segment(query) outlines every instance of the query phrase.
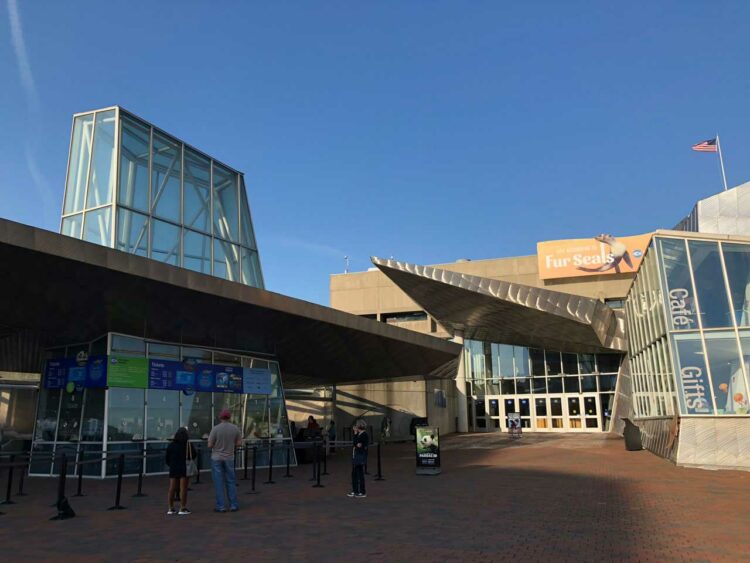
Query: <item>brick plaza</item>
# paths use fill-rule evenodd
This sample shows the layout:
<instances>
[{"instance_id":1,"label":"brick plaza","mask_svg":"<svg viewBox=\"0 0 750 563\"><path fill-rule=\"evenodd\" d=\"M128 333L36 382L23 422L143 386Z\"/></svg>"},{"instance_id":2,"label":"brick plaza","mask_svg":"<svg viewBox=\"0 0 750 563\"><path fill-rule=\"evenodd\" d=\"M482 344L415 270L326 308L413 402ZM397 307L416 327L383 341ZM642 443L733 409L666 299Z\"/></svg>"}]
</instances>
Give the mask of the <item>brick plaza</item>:
<instances>
[{"instance_id":1,"label":"brick plaza","mask_svg":"<svg viewBox=\"0 0 750 563\"><path fill-rule=\"evenodd\" d=\"M647 452L626 452L622 441L601 435L527 435L512 444L504 434L445 436L442 441L443 474L431 477L415 475L412 444L391 444L384 447L384 482L368 480L368 499L349 499L349 462L344 451L331 458L324 488L312 488L310 464L295 468L291 479L282 478L283 471L275 470L275 485L264 485L265 473L258 474L257 495L249 495L249 481L240 481L241 510L233 514L213 514L213 490L208 472L202 475L203 484L192 487L190 505L192 516L165 516L165 477L147 477L144 487L146 498L132 498L136 480L126 478L122 498L127 510L112 512L106 510L113 502L115 481L85 481L85 498L74 498L75 480L68 483L68 495L78 517L64 521L50 521L57 480L33 478L27 481L29 496L16 498L17 504L0 508L0 552L4 561L66 560L71 561L185 560L360 561L747 561L748 522L746 511L750 473L679 468ZM1 476L0 489L5 492L5 475Z\"/></svg>"}]
</instances>

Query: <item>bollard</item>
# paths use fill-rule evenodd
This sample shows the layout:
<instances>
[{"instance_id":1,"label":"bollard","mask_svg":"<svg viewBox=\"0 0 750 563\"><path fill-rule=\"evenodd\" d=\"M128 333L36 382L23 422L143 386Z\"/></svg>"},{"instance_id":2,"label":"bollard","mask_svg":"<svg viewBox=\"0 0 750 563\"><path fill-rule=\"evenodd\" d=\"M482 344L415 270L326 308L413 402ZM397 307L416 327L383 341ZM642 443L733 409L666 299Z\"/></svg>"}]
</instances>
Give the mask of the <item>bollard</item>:
<instances>
[{"instance_id":1,"label":"bollard","mask_svg":"<svg viewBox=\"0 0 750 563\"><path fill-rule=\"evenodd\" d=\"M198 471L197 471L195 480L193 484L195 485L199 485L201 484L200 479L201 470L202 466L202 448L196 448L197 450L197 460L196 462Z\"/></svg>"},{"instance_id":2,"label":"bollard","mask_svg":"<svg viewBox=\"0 0 750 563\"><path fill-rule=\"evenodd\" d=\"M291 449L292 444L288 444L287 446L286 455L286 473L283 477L289 478L293 477L290 472Z\"/></svg>"},{"instance_id":3,"label":"bollard","mask_svg":"<svg viewBox=\"0 0 750 563\"><path fill-rule=\"evenodd\" d=\"M255 485L256 485L256 480L257 458L257 446L254 445L253 448L252 473L251 471L251 490L245 494L255 494L257 493Z\"/></svg>"},{"instance_id":4,"label":"bollard","mask_svg":"<svg viewBox=\"0 0 750 563\"><path fill-rule=\"evenodd\" d=\"M375 479L373 480L378 481L383 481L385 480L382 475L381 454L380 446L380 442L378 442L377 445L377 475Z\"/></svg>"},{"instance_id":5,"label":"bollard","mask_svg":"<svg viewBox=\"0 0 750 563\"><path fill-rule=\"evenodd\" d=\"M77 466L78 475L77 478L77 491L74 497L79 497L86 496L82 493L83 471L83 467L82 463L86 453L79 450L79 462Z\"/></svg>"},{"instance_id":6,"label":"bollard","mask_svg":"<svg viewBox=\"0 0 750 563\"><path fill-rule=\"evenodd\" d=\"M13 464L15 463L15 455L11 455L8 470L7 482L6 497L0 504L15 504L15 502L11 499L11 495L13 478L14 468Z\"/></svg>"},{"instance_id":7,"label":"bollard","mask_svg":"<svg viewBox=\"0 0 750 563\"><path fill-rule=\"evenodd\" d=\"M273 462L273 444L269 441L269 450L268 473L268 480L263 484L275 484L272 478Z\"/></svg>"},{"instance_id":8,"label":"bollard","mask_svg":"<svg viewBox=\"0 0 750 563\"><path fill-rule=\"evenodd\" d=\"M315 446L314 461L314 466L317 465L317 475L316 484L313 485L313 488L324 488L320 481L321 474L320 467L320 444L316 442Z\"/></svg>"},{"instance_id":9,"label":"bollard","mask_svg":"<svg viewBox=\"0 0 750 563\"><path fill-rule=\"evenodd\" d=\"M121 494L122 482L124 467L124 454L120 454L118 458L118 468L117 481L115 501L115 505L109 508L108 510L122 510L126 508L120 505Z\"/></svg>"},{"instance_id":10,"label":"bollard","mask_svg":"<svg viewBox=\"0 0 750 563\"><path fill-rule=\"evenodd\" d=\"M244 446L244 473L243 480L247 480L248 478L248 448Z\"/></svg>"},{"instance_id":11,"label":"bollard","mask_svg":"<svg viewBox=\"0 0 750 563\"><path fill-rule=\"evenodd\" d=\"M139 470L138 477L137 491L136 494L132 495L134 498L139 497L144 497L148 495L142 493L143 477L143 459L142 457ZM145 451L144 454L145 456Z\"/></svg>"},{"instance_id":12,"label":"bollard","mask_svg":"<svg viewBox=\"0 0 750 563\"><path fill-rule=\"evenodd\" d=\"M58 489L57 500L55 504L57 508L58 514L49 520L61 520L71 518L75 516L75 513L70 506L65 496L65 492L67 476L67 456L63 453L61 457L61 464L58 485Z\"/></svg>"},{"instance_id":13,"label":"bollard","mask_svg":"<svg viewBox=\"0 0 750 563\"><path fill-rule=\"evenodd\" d=\"M313 481L315 481L317 477L317 465L315 462L314 451L313 453L312 473L312 477L308 480ZM313 448L315 448L315 444L313 442Z\"/></svg>"},{"instance_id":14,"label":"bollard","mask_svg":"<svg viewBox=\"0 0 750 563\"><path fill-rule=\"evenodd\" d=\"M322 449L323 453L323 458L322 456L323 462L323 468L322 475L330 475L327 471L327 445Z\"/></svg>"},{"instance_id":15,"label":"bollard","mask_svg":"<svg viewBox=\"0 0 750 563\"><path fill-rule=\"evenodd\" d=\"M29 466L29 462L26 463L28 464L24 466L21 471L19 478L19 482L18 491L16 495L17 496L27 496L27 492L26 494L23 489L24 487L24 482L26 470L27 470Z\"/></svg>"}]
</instances>

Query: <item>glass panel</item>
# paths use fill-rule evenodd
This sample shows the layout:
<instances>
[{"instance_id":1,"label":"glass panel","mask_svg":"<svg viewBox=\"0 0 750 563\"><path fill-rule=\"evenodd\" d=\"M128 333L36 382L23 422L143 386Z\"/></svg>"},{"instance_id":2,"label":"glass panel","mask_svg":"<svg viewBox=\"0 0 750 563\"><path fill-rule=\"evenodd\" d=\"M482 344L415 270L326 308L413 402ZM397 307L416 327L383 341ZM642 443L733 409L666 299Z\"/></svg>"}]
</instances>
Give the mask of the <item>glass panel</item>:
<instances>
[{"instance_id":1,"label":"glass panel","mask_svg":"<svg viewBox=\"0 0 750 563\"><path fill-rule=\"evenodd\" d=\"M580 393L579 379L577 375L572 377L568 376L563 378L564 384L564 391L567 393Z\"/></svg>"},{"instance_id":2,"label":"glass panel","mask_svg":"<svg viewBox=\"0 0 750 563\"><path fill-rule=\"evenodd\" d=\"M181 351L180 347L176 345L148 342L148 354L149 358L169 360L179 360Z\"/></svg>"},{"instance_id":3,"label":"glass panel","mask_svg":"<svg viewBox=\"0 0 750 563\"><path fill-rule=\"evenodd\" d=\"M134 355L145 356L145 341L139 338L132 337L115 334L112 335L112 352L123 352Z\"/></svg>"},{"instance_id":4,"label":"glass panel","mask_svg":"<svg viewBox=\"0 0 750 563\"><path fill-rule=\"evenodd\" d=\"M490 416L498 416L500 415L499 410L499 404L497 399L492 399L490 400L489 401L489 412Z\"/></svg>"},{"instance_id":5,"label":"glass panel","mask_svg":"<svg viewBox=\"0 0 750 563\"><path fill-rule=\"evenodd\" d=\"M111 388L108 390L109 398L108 441L119 441L142 440L144 435L144 389Z\"/></svg>"},{"instance_id":6,"label":"glass panel","mask_svg":"<svg viewBox=\"0 0 750 563\"><path fill-rule=\"evenodd\" d=\"M239 246L215 238L214 243L214 260L213 275L222 278L232 281L239 281Z\"/></svg>"},{"instance_id":7,"label":"glass panel","mask_svg":"<svg viewBox=\"0 0 750 563\"><path fill-rule=\"evenodd\" d=\"M748 414L748 395L734 331L704 332L708 362L711 374L716 410L716 414Z\"/></svg>"},{"instance_id":8,"label":"glass panel","mask_svg":"<svg viewBox=\"0 0 750 563\"><path fill-rule=\"evenodd\" d=\"M184 155L185 166L184 175L184 211L183 218L185 226L206 232L210 232L210 160L186 147Z\"/></svg>"},{"instance_id":9,"label":"glass panel","mask_svg":"<svg viewBox=\"0 0 750 563\"><path fill-rule=\"evenodd\" d=\"M698 328L695 304L695 295L689 273L685 241L680 239L659 239L660 252L667 291L665 297L665 303L672 328L677 330Z\"/></svg>"},{"instance_id":10,"label":"glass panel","mask_svg":"<svg viewBox=\"0 0 750 563\"><path fill-rule=\"evenodd\" d=\"M58 442L62 441L66 442L73 441L78 441L80 436L80 424L84 390L80 389L72 393L64 392L62 395L62 400L60 410L60 414L57 437Z\"/></svg>"},{"instance_id":11,"label":"glass panel","mask_svg":"<svg viewBox=\"0 0 750 563\"><path fill-rule=\"evenodd\" d=\"M238 241L238 204L237 175L224 167L214 163L213 174L214 236L234 241Z\"/></svg>"},{"instance_id":12,"label":"glass panel","mask_svg":"<svg viewBox=\"0 0 750 563\"><path fill-rule=\"evenodd\" d=\"M579 354L580 374L591 374L595 373L595 356L592 354Z\"/></svg>"},{"instance_id":13,"label":"glass panel","mask_svg":"<svg viewBox=\"0 0 750 563\"><path fill-rule=\"evenodd\" d=\"M581 386L583 392L593 392L597 391L597 385L596 376L585 376L581 378Z\"/></svg>"},{"instance_id":14,"label":"glass panel","mask_svg":"<svg viewBox=\"0 0 750 563\"><path fill-rule=\"evenodd\" d=\"M547 398L535 399L536 412L536 416L547 416Z\"/></svg>"},{"instance_id":15,"label":"glass panel","mask_svg":"<svg viewBox=\"0 0 750 563\"><path fill-rule=\"evenodd\" d=\"M40 395L35 436L35 440L48 441L54 441L56 433L61 389L41 389Z\"/></svg>"},{"instance_id":16,"label":"glass panel","mask_svg":"<svg viewBox=\"0 0 750 563\"><path fill-rule=\"evenodd\" d=\"M160 217L176 222L180 222L180 188L181 154L180 145L171 139L155 132L153 136L153 153L151 191L153 214Z\"/></svg>"},{"instance_id":17,"label":"glass panel","mask_svg":"<svg viewBox=\"0 0 750 563\"><path fill-rule=\"evenodd\" d=\"M105 389L89 388L85 391L81 436L81 441L96 442L101 442L103 439L104 419L105 401ZM95 474L99 474L98 470Z\"/></svg>"},{"instance_id":18,"label":"glass panel","mask_svg":"<svg viewBox=\"0 0 750 563\"><path fill-rule=\"evenodd\" d=\"M141 256L147 256L148 252L148 216L133 212L122 208L118 208L117 215L117 249L122 251Z\"/></svg>"},{"instance_id":19,"label":"glass panel","mask_svg":"<svg viewBox=\"0 0 750 563\"><path fill-rule=\"evenodd\" d=\"M568 403L568 415L572 417L575 416L580 416L580 401L578 397L570 397L567 399Z\"/></svg>"},{"instance_id":20,"label":"glass panel","mask_svg":"<svg viewBox=\"0 0 750 563\"><path fill-rule=\"evenodd\" d=\"M617 373L619 369L621 355L617 354L597 354L597 368L599 373Z\"/></svg>"},{"instance_id":21,"label":"glass panel","mask_svg":"<svg viewBox=\"0 0 750 563\"><path fill-rule=\"evenodd\" d=\"M152 474L155 473L165 473L169 471L169 467L166 465L165 456L166 449L168 448L169 444L152 443L146 445L146 454L149 455L159 453L163 455L155 455L146 459L146 473Z\"/></svg>"},{"instance_id":22,"label":"glass panel","mask_svg":"<svg viewBox=\"0 0 750 563\"><path fill-rule=\"evenodd\" d=\"M736 321L739 326L750 326L750 245L722 243L722 246L731 295L734 313Z\"/></svg>"},{"instance_id":23,"label":"glass panel","mask_svg":"<svg viewBox=\"0 0 750 563\"><path fill-rule=\"evenodd\" d=\"M225 409L229 410L231 414L231 421L239 427L243 427L243 422L242 418L243 410L244 395L238 394L220 394L218 393L214 395L214 418L217 419L220 412Z\"/></svg>"},{"instance_id":24,"label":"glass panel","mask_svg":"<svg viewBox=\"0 0 750 563\"><path fill-rule=\"evenodd\" d=\"M180 392L169 390L157 390L149 389L147 393L147 422L146 426L147 434L147 440L168 440L172 438L179 427L179 402Z\"/></svg>"},{"instance_id":25,"label":"glass panel","mask_svg":"<svg viewBox=\"0 0 750 563\"><path fill-rule=\"evenodd\" d=\"M32 437L37 400L37 390L30 386L26 388L0 388L0 451L10 451L27 450L27 443Z\"/></svg>"},{"instance_id":26,"label":"glass panel","mask_svg":"<svg viewBox=\"0 0 750 563\"><path fill-rule=\"evenodd\" d=\"M544 350L533 349L529 349L529 356L531 363L531 373L534 375L545 375Z\"/></svg>"},{"instance_id":27,"label":"glass panel","mask_svg":"<svg viewBox=\"0 0 750 563\"><path fill-rule=\"evenodd\" d=\"M516 386L518 394L527 394L531 392L531 388L530 384L531 380L530 378L520 378L516 380Z\"/></svg>"},{"instance_id":28,"label":"glass panel","mask_svg":"<svg viewBox=\"0 0 750 563\"><path fill-rule=\"evenodd\" d=\"M211 274L211 238L205 235L189 230L184 230L184 248L183 267L206 274Z\"/></svg>"},{"instance_id":29,"label":"glass panel","mask_svg":"<svg viewBox=\"0 0 750 563\"><path fill-rule=\"evenodd\" d=\"M91 151L93 127L93 113L75 118L72 135L69 167L66 188L64 207L64 214L82 210L84 206L84 199Z\"/></svg>"},{"instance_id":30,"label":"glass panel","mask_svg":"<svg viewBox=\"0 0 750 563\"><path fill-rule=\"evenodd\" d=\"M143 211L148 211L148 188L150 132L148 128L123 116L121 120L121 135L120 174L118 190L118 203Z\"/></svg>"},{"instance_id":31,"label":"glass panel","mask_svg":"<svg viewBox=\"0 0 750 563\"><path fill-rule=\"evenodd\" d=\"M600 399L602 408L601 413L601 426L604 431L609 431L610 427L611 419L612 409L614 402L614 394L600 394Z\"/></svg>"},{"instance_id":32,"label":"glass panel","mask_svg":"<svg viewBox=\"0 0 750 563\"><path fill-rule=\"evenodd\" d=\"M552 416L562 416L562 400L559 398L550 398L550 411Z\"/></svg>"},{"instance_id":33,"label":"glass panel","mask_svg":"<svg viewBox=\"0 0 750 563\"><path fill-rule=\"evenodd\" d=\"M513 347L515 370L515 376L520 377L529 376L529 357L528 348L524 347L515 346Z\"/></svg>"},{"instance_id":34,"label":"glass panel","mask_svg":"<svg viewBox=\"0 0 750 563\"><path fill-rule=\"evenodd\" d=\"M93 160L91 166L91 177L88 190L87 201L87 207L94 207L111 203L116 164L115 153L115 110L96 113L96 128L94 138Z\"/></svg>"},{"instance_id":35,"label":"glass panel","mask_svg":"<svg viewBox=\"0 0 750 563\"><path fill-rule=\"evenodd\" d=\"M586 416L597 416L597 406L595 397L584 397L584 412Z\"/></svg>"},{"instance_id":36,"label":"glass panel","mask_svg":"<svg viewBox=\"0 0 750 563\"><path fill-rule=\"evenodd\" d=\"M151 226L151 258L155 260L179 266L180 248L180 233L181 229L175 225L154 219Z\"/></svg>"},{"instance_id":37,"label":"glass panel","mask_svg":"<svg viewBox=\"0 0 750 563\"><path fill-rule=\"evenodd\" d=\"M493 371L496 376L498 375L502 377L513 377L514 373L513 364L513 347L509 345L499 344L492 344L491 348L493 357L494 368Z\"/></svg>"},{"instance_id":38,"label":"glass panel","mask_svg":"<svg viewBox=\"0 0 750 563\"><path fill-rule=\"evenodd\" d=\"M549 393L561 393L563 389L562 378L560 377L552 377L548 379L548 389Z\"/></svg>"},{"instance_id":39,"label":"glass panel","mask_svg":"<svg viewBox=\"0 0 750 563\"><path fill-rule=\"evenodd\" d=\"M85 213L85 223L83 239L87 241L106 246L111 246L111 207L107 207Z\"/></svg>"},{"instance_id":40,"label":"glass panel","mask_svg":"<svg viewBox=\"0 0 750 563\"><path fill-rule=\"evenodd\" d=\"M547 366L547 371L548 375L557 375L562 373L562 365L561 361L560 352L552 351L545 351L546 362Z\"/></svg>"},{"instance_id":41,"label":"glass panel","mask_svg":"<svg viewBox=\"0 0 750 563\"><path fill-rule=\"evenodd\" d=\"M701 344L700 335L697 333L672 334L673 348L676 353L676 371L678 383L678 394L683 414L713 414L713 409L704 354Z\"/></svg>"},{"instance_id":42,"label":"glass panel","mask_svg":"<svg viewBox=\"0 0 750 563\"><path fill-rule=\"evenodd\" d=\"M568 374L573 374L577 375L578 373L577 355L572 353L562 353L563 373Z\"/></svg>"},{"instance_id":43,"label":"glass panel","mask_svg":"<svg viewBox=\"0 0 750 563\"><path fill-rule=\"evenodd\" d=\"M530 416L530 403L529 399L519 399L519 409L521 416Z\"/></svg>"},{"instance_id":44,"label":"glass panel","mask_svg":"<svg viewBox=\"0 0 750 563\"><path fill-rule=\"evenodd\" d=\"M136 443L114 444L107 444L107 450L113 454L109 455L105 464L105 474L110 477L118 474L118 454L121 453L125 454L124 465L124 475L136 475L143 466L143 460L142 456L143 448L143 444Z\"/></svg>"},{"instance_id":45,"label":"glass panel","mask_svg":"<svg viewBox=\"0 0 750 563\"><path fill-rule=\"evenodd\" d=\"M62 223L61 232L64 235L80 239L81 237L81 229L83 221L83 214L78 214L76 215L70 216L63 219Z\"/></svg>"},{"instance_id":46,"label":"glass panel","mask_svg":"<svg viewBox=\"0 0 750 563\"><path fill-rule=\"evenodd\" d=\"M705 241L688 241L690 251L703 328L726 327L732 327L731 313L726 292L726 288L719 254L718 243Z\"/></svg>"},{"instance_id":47,"label":"glass panel","mask_svg":"<svg viewBox=\"0 0 750 563\"><path fill-rule=\"evenodd\" d=\"M534 393L546 393L547 389L546 388L546 379L543 377L536 377L532 379L532 385Z\"/></svg>"},{"instance_id":48,"label":"glass panel","mask_svg":"<svg viewBox=\"0 0 750 563\"><path fill-rule=\"evenodd\" d=\"M187 427L190 439L207 439L212 427L212 398L211 393L195 393L192 395L182 397L182 425Z\"/></svg>"},{"instance_id":49,"label":"glass panel","mask_svg":"<svg viewBox=\"0 0 750 563\"><path fill-rule=\"evenodd\" d=\"M265 396L256 396L252 395L247 397L246 409L246 418L244 430L244 437L248 440L257 440L268 436L268 423L267 425L268 413Z\"/></svg>"},{"instance_id":50,"label":"glass panel","mask_svg":"<svg viewBox=\"0 0 750 563\"><path fill-rule=\"evenodd\" d=\"M257 252L243 247L241 248L242 258L242 283L254 287L263 288L263 283L261 275L260 265Z\"/></svg>"},{"instance_id":51,"label":"glass panel","mask_svg":"<svg viewBox=\"0 0 750 563\"><path fill-rule=\"evenodd\" d=\"M515 394L515 385L513 379L508 378L501 380L501 388L502 394Z\"/></svg>"},{"instance_id":52,"label":"glass panel","mask_svg":"<svg viewBox=\"0 0 750 563\"><path fill-rule=\"evenodd\" d=\"M241 245L254 249L257 249L248 200L245 187L244 178L240 175L240 193L241 201L240 205L241 225Z\"/></svg>"}]
</instances>

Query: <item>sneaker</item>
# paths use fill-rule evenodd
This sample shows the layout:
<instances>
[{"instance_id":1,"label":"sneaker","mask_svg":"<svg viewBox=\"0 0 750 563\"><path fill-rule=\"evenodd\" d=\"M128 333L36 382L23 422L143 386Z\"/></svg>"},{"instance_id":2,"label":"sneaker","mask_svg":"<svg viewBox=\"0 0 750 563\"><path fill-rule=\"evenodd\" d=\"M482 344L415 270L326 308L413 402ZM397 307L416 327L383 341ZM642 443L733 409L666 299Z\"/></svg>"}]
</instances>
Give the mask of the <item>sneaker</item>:
<instances>
[{"instance_id":1,"label":"sneaker","mask_svg":"<svg viewBox=\"0 0 750 563\"><path fill-rule=\"evenodd\" d=\"M192 513L189 509L185 508L179 510L178 515L188 515Z\"/></svg>"},{"instance_id":2,"label":"sneaker","mask_svg":"<svg viewBox=\"0 0 750 563\"><path fill-rule=\"evenodd\" d=\"M348 497L353 498L356 496L357 496L357 494L353 492L351 492L347 494Z\"/></svg>"},{"instance_id":3,"label":"sneaker","mask_svg":"<svg viewBox=\"0 0 750 563\"><path fill-rule=\"evenodd\" d=\"M215 508L214 511L214 512L219 513L226 513L226 510L222 508L222 509Z\"/></svg>"},{"instance_id":4,"label":"sneaker","mask_svg":"<svg viewBox=\"0 0 750 563\"><path fill-rule=\"evenodd\" d=\"M169 508L168 512L165 514L170 515L174 515L178 513L178 511L177 510L173 508Z\"/></svg>"},{"instance_id":5,"label":"sneaker","mask_svg":"<svg viewBox=\"0 0 750 563\"><path fill-rule=\"evenodd\" d=\"M366 493L358 493L354 496L357 498L365 498L367 497Z\"/></svg>"}]
</instances>

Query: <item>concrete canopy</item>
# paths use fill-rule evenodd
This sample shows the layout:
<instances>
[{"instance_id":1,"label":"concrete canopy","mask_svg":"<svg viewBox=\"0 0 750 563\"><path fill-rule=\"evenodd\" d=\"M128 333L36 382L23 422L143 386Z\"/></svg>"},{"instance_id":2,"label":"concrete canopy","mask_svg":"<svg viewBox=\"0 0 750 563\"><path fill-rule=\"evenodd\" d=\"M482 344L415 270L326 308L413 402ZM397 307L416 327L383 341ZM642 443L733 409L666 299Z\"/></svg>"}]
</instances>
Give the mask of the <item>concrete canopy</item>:
<instances>
[{"instance_id":1,"label":"concrete canopy","mask_svg":"<svg viewBox=\"0 0 750 563\"><path fill-rule=\"evenodd\" d=\"M605 304L595 299L509 282L496 280L429 267L373 257L372 262L394 283L451 333L461 332L465 338L572 352L592 353L613 350L625 351L626 347L623 318Z\"/></svg>"},{"instance_id":2,"label":"concrete canopy","mask_svg":"<svg viewBox=\"0 0 750 563\"><path fill-rule=\"evenodd\" d=\"M3 266L0 287L3 297L0 307L0 370L38 372L43 348L92 340L112 331L156 340L273 356L279 359L285 386L307 386L429 376L453 377L461 347L457 344L285 296L213 277L36 228L0 219L0 262Z\"/></svg>"}]
</instances>

